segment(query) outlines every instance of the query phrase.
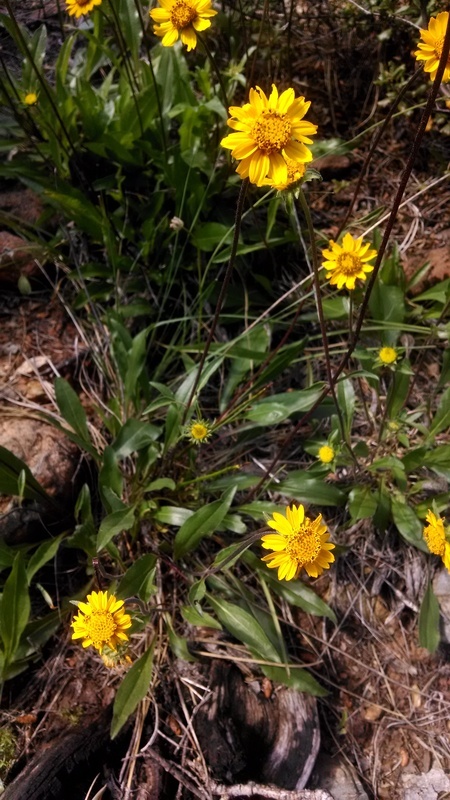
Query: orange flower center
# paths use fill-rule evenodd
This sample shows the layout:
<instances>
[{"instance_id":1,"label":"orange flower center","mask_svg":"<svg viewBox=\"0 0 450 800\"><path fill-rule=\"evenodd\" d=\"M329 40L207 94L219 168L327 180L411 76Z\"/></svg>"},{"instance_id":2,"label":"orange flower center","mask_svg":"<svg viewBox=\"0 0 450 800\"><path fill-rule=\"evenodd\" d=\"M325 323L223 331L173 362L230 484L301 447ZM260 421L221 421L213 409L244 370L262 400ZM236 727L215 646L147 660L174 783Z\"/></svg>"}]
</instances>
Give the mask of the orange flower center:
<instances>
[{"instance_id":1,"label":"orange flower center","mask_svg":"<svg viewBox=\"0 0 450 800\"><path fill-rule=\"evenodd\" d=\"M436 54L438 59L440 59L442 53L444 41L444 37L439 38L441 39L436 39L434 45ZM447 67L450 67L450 53L447 59Z\"/></svg>"},{"instance_id":2,"label":"orange flower center","mask_svg":"<svg viewBox=\"0 0 450 800\"><path fill-rule=\"evenodd\" d=\"M360 258L356 254L348 252L342 252L337 258L337 266L342 273L348 276L352 276L357 274L361 269L362 264Z\"/></svg>"},{"instance_id":3,"label":"orange flower center","mask_svg":"<svg viewBox=\"0 0 450 800\"><path fill-rule=\"evenodd\" d=\"M321 538L317 531L309 519L305 518L304 522L300 527L298 531L293 531L286 544L286 551L291 558L302 564L312 562L319 556L321 549Z\"/></svg>"},{"instance_id":4,"label":"orange flower center","mask_svg":"<svg viewBox=\"0 0 450 800\"><path fill-rule=\"evenodd\" d=\"M189 26L198 14L194 8L183 0L178 0L172 8L170 13L171 21L174 27L179 30Z\"/></svg>"},{"instance_id":5,"label":"orange flower center","mask_svg":"<svg viewBox=\"0 0 450 800\"><path fill-rule=\"evenodd\" d=\"M264 110L256 121L251 130L251 135L255 141L259 149L268 154L282 150L291 139L292 131L292 125L290 119L285 115L272 110Z\"/></svg>"},{"instance_id":6,"label":"orange flower center","mask_svg":"<svg viewBox=\"0 0 450 800\"><path fill-rule=\"evenodd\" d=\"M431 524L426 528L424 530L424 537L430 552L441 557L444 555L445 547L445 535L443 526Z\"/></svg>"},{"instance_id":7,"label":"orange flower center","mask_svg":"<svg viewBox=\"0 0 450 800\"><path fill-rule=\"evenodd\" d=\"M395 362L397 358L397 353L394 348L388 347L383 347L379 353L379 357L381 361L385 364L391 364Z\"/></svg>"},{"instance_id":8,"label":"orange flower center","mask_svg":"<svg viewBox=\"0 0 450 800\"><path fill-rule=\"evenodd\" d=\"M204 424L200 423L195 423L191 428L191 434L195 439L200 440L205 439L208 434L208 429Z\"/></svg>"},{"instance_id":9,"label":"orange flower center","mask_svg":"<svg viewBox=\"0 0 450 800\"><path fill-rule=\"evenodd\" d=\"M296 162L291 159L286 160L287 165L288 177L288 184L290 184L298 181L302 178L305 173L306 169L305 164Z\"/></svg>"},{"instance_id":10,"label":"orange flower center","mask_svg":"<svg viewBox=\"0 0 450 800\"><path fill-rule=\"evenodd\" d=\"M91 0L77 0L77 4L78 6L83 7L91 2Z\"/></svg>"},{"instance_id":11,"label":"orange flower center","mask_svg":"<svg viewBox=\"0 0 450 800\"><path fill-rule=\"evenodd\" d=\"M94 611L89 615L85 617L84 622L86 629L95 647L100 648L113 637L117 628L113 615L109 612L104 610L99 611Z\"/></svg>"}]
</instances>

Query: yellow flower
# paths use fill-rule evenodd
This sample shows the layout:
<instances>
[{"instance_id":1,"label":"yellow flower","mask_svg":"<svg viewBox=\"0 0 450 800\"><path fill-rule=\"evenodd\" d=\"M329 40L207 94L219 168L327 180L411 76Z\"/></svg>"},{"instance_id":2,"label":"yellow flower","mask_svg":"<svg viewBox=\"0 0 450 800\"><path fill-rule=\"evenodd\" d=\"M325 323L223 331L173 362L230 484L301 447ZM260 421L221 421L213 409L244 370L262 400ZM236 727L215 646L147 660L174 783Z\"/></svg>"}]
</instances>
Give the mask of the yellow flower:
<instances>
[{"instance_id":1,"label":"yellow flower","mask_svg":"<svg viewBox=\"0 0 450 800\"><path fill-rule=\"evenodd\" d=\"M418 49L414 54L417 61L424 61L424 71L430 74L431 79L434 80L437 72L439 62L442 52L444 40L449 18L449 13L445 11L438 14L437 17L431 17L427 30L420 30L420 34L423 41L419 42ZM446 82L450 81L450 57L449 55L444 71L442 81Z\"/></svg>"},{"instance_id":2,"label":"yellow flower","mask_svg":"<svg viewBox=\"0 0 450 800\"><path fill-rule=\"evenodd\" d=\"M185 426L184 435L188 437L192 443L199 445L208 440L212 434L212 425L207 421L202 419L198 419Z\"/></svg>"},{"instance_id":3,"label":"yellow flower","mask_svg":"<svg viewBox=\"0 0 450 800\"><path fill-rule=\"evenodd\" d=\"M83 639L82 644L85 648L92 644L101 654L105 646L115 651L119 642L128 641L128 636L124 631L132 625L131 617L125 613L123 600L117 600L114 595L109 595L107 591L94 592L87 596L87 602L81 602L77 603L79 611L72 623L73 632L72 639Z\"/></svg>"},{"instance_id":4,"label":"yellow flower","mask_svg":"<svg viewBox=\"0 0 450 800\"><path fill-rule=\"evenodd\" d=\"M66 9L69 15L74 16L78 18L83 15L89 13L95 6L100 5L102 0L66 0Z\"/></svg>"},{"instance_id":5,"label":"yellow flower","mask_svg":"<svg viewBox=\"0 0 450 800\"><path fill-rule=\"evenodd\" d=\"M377 250L370 249L370 244L363 244L363 238L354 239L350 234L346 232L341 246L332 240L329 241L329 249L321 251L326 260L322 264L327 271L327 279L330 279L330 285L336 285L341 290L343 286L352 291L355 287L356 279L366 280L366 273L373 271L374 267L367 263L377 255Z\"/></svg>"},{"instance_id":6,"label":"yellow flower","mask_svg":"<svg viewBox=\"0 0 450 800\"><path fill-rule=\"evenodd\" d=\"M378 354L378 356L381 362L386 365L390 365L394 363L398 356L397 351L393 348L388 346L384 346L386 347L381 348Z\"/></svg>"},{"instance_id":7,"label":"yellow flower","mask_svg":"<svg viewBox=\"0 0 450 800\"><path fill-rule=\"evenodd\" d=\"M335 456L335 452L333 448L327 445L323 445L318 452L318 457L321 462L325 464L328 464L332 462Z\"/></svg>"},{"instance_id":8,"label":"yellow flower","mask_svg":"<svg viewBox=\"0 0 450 800\"><path fill-rule=\"evenodd\" d=\"M317 132L317 124L302 120L311 105L303 96L296 98L294 89L290 88L280 94L273 84L269 99L260 87L250 89L248 102L242 108L233 106L229 108L230 118L227 122L228 126L236 131L223 138L220 145L230 150L233 157L241 162L236 170L242 178L249 178L250 182L259 186L267 185L267 178L275 186L280 185L284 187L288 182L288 159L300 166L312 160L312 152L304 145L313 143L309 137Z\"/></svg>"},{"instance_id":9,"label":"yellow flower","mask_svg":"<svg viewBox=\"0 0 450 800\"><path fill-rule=\"evenodd\" d=\"M196 31L203 31L211 26L210 18L219 13L212 8L211 0L158 0L161 7L152 9L149 13L153 21L157 23L154 27L154 34L162 38L162 45L167 47L172 46L181 38L182 43L186 45L188 52L196 47L197 43Z\"/></svg>"},{"instance_id":10,"label":"yellow flower","mask_svg":"<svg viewBox=\"0 0 450 800\"><path fill-rule=\"evenodd\" d=\"M33 105L37 103L38 97L36 93L34 92L30 92L25 95L24 99L24 103L29 106Z\"/></svg>"},{"instance_id":11,"label":"yellow flower","mask_svg":"<svg viewBox=\"0 0 450 800\"><path fill-rule=\"evenodd\" d=\"M303 567L310 577L317 577L335 561L334 556L330 551L336 546L328 540L327 526L323 523L321 514L314 521L305 516L304 505L294 506L286 508L286 517L276 511L273 515L273 519L269 520L268 525L277 532L262 536L262 547L276 551L261 558L272 568L278 568L278 580L284 579L289 580L297 578Z\"/></svg>"},{"instance_id":12,"label":"yellow flower","mask_svg":"<svg viewBox=\"0 0 450 800\"><path fill-rule=\"evenodd\" d=\"M306 167L304 163L298 163L289 158L286 159L287 169L287 179L285 182L277 183L270 179L265 179L264 185L268 185L277 190L278 191L283 191L291 186L301 180L305 173Z\"/></svg>"},{"instance_id":13,"label":"yellow flower","mask_svg":"<svg viewBox=\"0 0 450 800\"><path fill-rule=\"evenodd\" d=\"M423 528L423 535L430 552L441 557L445 567L450 573L450 544L447 540L444 525L444 520L439 516L437 516L429 509L426 518L428 525Z\"/></svg>"}]
</instances>

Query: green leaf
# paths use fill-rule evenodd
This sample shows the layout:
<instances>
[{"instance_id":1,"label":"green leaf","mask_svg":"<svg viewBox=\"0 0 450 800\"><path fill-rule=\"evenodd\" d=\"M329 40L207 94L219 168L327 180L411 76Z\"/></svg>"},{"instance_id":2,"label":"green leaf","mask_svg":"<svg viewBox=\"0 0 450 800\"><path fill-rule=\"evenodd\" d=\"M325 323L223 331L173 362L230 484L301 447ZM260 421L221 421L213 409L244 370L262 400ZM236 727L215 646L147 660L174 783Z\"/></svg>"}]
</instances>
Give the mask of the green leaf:
<instances>
[{"instance_id":1,"label":"green leaf","mask_svg":"<svg viewBox=\"0 0 450 800\"><path fill-rule=\"evenodd\" d=\"M131 418L125 422L112 445L112 447L118 459L122 459L128 457L131 453L139 451L157 439L160 433L160 429L154 425Z\"/></svg>"},{"instance_id":2,"label":"green leaf","mask_svg":"<svg viewBox=\"0 0 450 800\"><path fill-rule=\"evenodd\" d=\"M307 411L311 409L322 393L323 389L323 384L316 384L312 387L283 394L276 394L266 399L256 402L251 409L246 412L246 418L258 424L266 426L281 422L288 418L292 414Z\"/></svg>"},{"instance_id":3,"label":"green leaf","mask_svg":"<svg viewBox=\"0 0 450 800\"><path fill-rule=\"evenodd\" d=\"M391 498L391 506L394 522L401 535L409 542L424 552L429 552L426 544L423 538L423 525L412 508L408 505L404 496L396 492Z\"/></svg>"},{"instance_id":4,"label":"green leaf","mask_svg":"<svg viewBox=\"0 0 450 800\"><path fill-rule=\"evenodd\" d=\"M28 584L30 584L32 578L40 568L53 558L57 552L64 533L55 538L42 543L31 557L27 565L26 569Z\"/></svg>"},{"instance_id":5,"label":"green leaf","mask_svg":"<svg viewBox=\"0 0 450 800\"><path fill-rule=\"evenodd\" d=\"M167 628L170 646L173 653L176 657L188 662L192 663L197 661L197 658L190 652L187 640L175 633L172 623L168 615L166 615L165 620Z\"/></svg>"},{"instance_id":6,"label":"green leaf","mask_svg":"<svg viewBox=\"0 0 450 800\"><path fill-rule=\"evenodd\" d=\"M140 658L134 663L125 676L117 692L114 704L112 721L111 726L111 739L114 739L129 717L135 710L139 703L147 694L152 676L153 668L153 656L156 637L154 642Z\"/></svg>"},{"instance_id":7,"label":"green leaf","mask_svg":"<svg viewBox=\"0 0 450 800\"><path fill-rule=\"evenodd\" d=\"M423 456L421 463L433 470L438 474L441 475L450 481L450 445L442 445L433 448Z\"/></svg>"},{"instance_id":8,"label":"green leaf","mask_svg":"<svg viewBox=\"0 0 450 800\"><path fill-rule=\"evenodd\" d=\"M99 475L99 488L103 501L108 512L119 509L110 507L110 500L112 500L114 506L116 497L120 500L123 490L123 477L118 464L118 459L117 455L112 447L109 444L104 450L102 460L102 466ZM105 488L108 491L104 493ZM113 493L111 498L111 492Z\"/></svg>"},{"instance_id":9,"label":"green leaf","mask_svg":"<svg viewBox=\"0 0 450 800\"><path fill-rule=\"evenodd\" d=\"M133 398L135 407L138 408L140 396L139 387L139 381L145 368L147 355L147 343L148 329L144 329L137 334L133 340L132 346L128 354L128 359L127 370L124 383L125 395L125 404L127 405Z\"/></svg>"},{"instance_id":10,"label":"green leaf","mask_svg":"<svg viewBox=\"0 0 450 800\"><path fill-rule=\"evenodd\" d=\"M377 507L377 498L372 492L369 487L361 486L362 487L357 486L350 491L349 496L348 508L353 521L361 519L369 518L373 517Z\"/></svg>"},{"instance_id":11,"label":"green leaf","mask_svg":"<svg viewBox=\"0 0 450 800\"><path fill-rule=\"evenodd\" d=\"M237 639L247 645L254 655L256 653L258 658L273 662L281 662L280 655L270 640L257 620L247 611L235 604L221 598L214 597L208 593L207 598L222 625Z\"/></svg>"},{"instance_id":12,"label":"green leaf","mask_svg":"<svg viewBox=\"0 0 450 800\"><path fill-rule=\"evenodd\" d=\"M3 538L0 538L0 570L11 567L14 561L15 555L17 553L4 542Z\"/></svg>"},{"instance_id":13,"label":"green leaf","mask_svg":"<svg viewBox=\"0 0 450 800\"><path fill-rule=\"evenodd\" d=\"M228 546L221 550L216 556L213 563L213 569L227 569L234 565L248 548L254 543L255 533L242 541Z\"/></svg>"},{"instance_id":14,"label":"green leaf","mask_svg":"<svg viewBox=\"0 0 450 800\"><path fill-rule=\"evenodd\" d=\"M113 512L103 519L100 526L97 539L97 552L101 551L111 540L113 537L124 530L130 530L134 524L135 518L135 508L133 507Z\"/></svg>"},{"instance_id":15,"label":"green leaf","mask_svg":"<svg viewBox=\"0 0 450 800\"><path fill-rule=\"evenodd\" d=\"M208 627L219 630L222 630L222 626L213 616L202 610L199 610L191 606L181 606L181 614L188 624L199 627Z\"/></svg>"},{"instance_id":16,"label":"green leaf","mask_svg":"<svg viewBox=\"0 0 450 800\"><path fill-rule=\"evenodd\" d=\"M420 302L426 300L435 300L442 304L446 303L450 295L450 278L449 278L437 283L430 288L415 297L415 302Z\"/></svg>"},{"instance_id":17,"label":"green leaf","mask_svg":"<svg viewBox=\"0 0 450 800\"><path fill-rule=\"evenodd\" d=\"M156 590L154 583L155 578L156 560L156 556L152 554L145 554L136 560L123 576L115 593L118 598L125 599L134 596L138 596L143 602L147 602Z\"/></svg>"},{"instance_id":18,"label":"green leaf","mask_svg":"<svg viewBox=\"0 0 450 800\"><path fill-rule=\"evenodd\" d=\"M450 387L448 387L442 396L437 410L430 426L428 440L434 438L437 434L450 427Z\"/></svg>"},{"instance_id":19,"label":"green leaf","mask_svg":"<svg viewBox=\"0 0 450 800\"><path fill-rule=\"evenodd\" d=\"M248 612L237 605L220 598L215 598L208 594L208 600L224 627L237 639L246 644L253 656L259 660L278 662L282 660L280 655L257 620ZM291 666L289 670L282 666L261 664L262 672L272 679L287 685L317 696L323 696L327 693L310 674L303 669L297 669L295 665Z\"/></svg>"},{"instance_id":20,"label":"green leaf","mask_svg":"<svg viewBox=\"0 0 450 800\"><path fill-rule=\"evenodd\" d=\"M170 491L174 491L176 487L175 481L171 478L166 478L162 477L153 481L146 486L145 489L146 492L155 491L159 491L165 489L169 489Z\"/></svg>"},{"instance_id":21,"label":"green leaf","mask_svg":"<svg viewBox=\"0 0 450 800\"><path fill-rule=\"evenodd\" d=\"M211 252L215 249L217 245L230 244L233 238L233 229L218 222L209 222L199 225L197 225L192 236L192 241L195 247L204 252Z\"/></svg>"},{"instance_id":22,"label":"green leaf","mask_svg":"<svg viewBox=\"0 0 450 800\"><path fill-rule=\"evenodd\" d=\"M169 404L166 414L164 437L164 455L177 442L182 432L181 425L183 413L181 406L177 403Z\"/></svg>"},{"instance_id":23,"label":"green leaf","mask_svg":"<svg viewBox=\"0 0 450 800\"><path fill-rule=\"evenodd\" d=\"M15 496L19 496L19 483L21 480L21 475L25 474L25 484L22 490L22 496L27 499L55 504L53 500L34 477L29 468L24 462L4 447L0 446L0 492L6 495Z\"/></svg>"},{"instance_id":24,"label":"green leaf","mask_svg":"<svg viewBox=\"0 0 450 800\"><path fill-rule=\"evenodd\" d=\"M404 290L400 286L394 285L386 285L381 280L377 280L373 287L369 302L369 307L374 320L391 324L383 326L383 337L386 345L395 345L397 339L402 329L402 325L405 315L405 303ZM399 324L394 327L395 323Z\"/></svg>"},{"instance_id":25,"label":"green leaf","mask_svg":"<svg viewBox=\"0 0 450 800\"><path fill-rule=\"evenodd\" d=\"M193 516L194 512L190 509L172 506L162 506L154 515L154 519L159 522L166 525L171 525L175 527L181 527L187 520Z\"/></svg>"},{"instance_id":26,"label":"green leaf","mask_svg":"<svg viewBox=\"0 0 450 800\"><path fill-rule=\"evenodd\" d=\"M283 684L300 692L304 692L313 696L325 697L328 693L317 681L314 677L303 668L299 668L292 663L289 668L264 665L261 666L263 673L272 680Z\"/></svg>"},{"instance_id":27,"label":"green leaf","mask_svg":"<svg viewBox=\"0 0 450 800\"><path fill-rule=\"evenodd\" d=\"M220 397L220 411L224 411L235 389L254 366L256 358L258 363L264 358L270 343L270 332L266 325L259 325L239 339L237 343L227 352L227 358L233 358L227 380ZM242 357L241 352L243 347L249 351L249 357Z\"/></svg>"},{"instance_id":28,"label":"green leaf","mask_svg":"<svg viewBox=\"0 0 450 800\"><path fill-rule=\"evenodd\" d=\"M7 666L13 659L18 646L21 635L27 625L31 608L28 590L28 582L22 554L18 552L15 558L12 569L4 585L2 600L0 608L0 629L3 645L5 665Z\"/></svg>"},{"instance_id":29,"label":"green leaf","mask_svg":"<svg viewBox=\"0 0 450 800\"><path fill-rule=\"evenodd\" d=\"M411 376L407 370L403 371L397 369L394 374L389 389L386 403L387 405L387 414L389 418L395 420L402 409L407 399L411 380Z\"/></svg>"},{"instance_id":30,"label":"green leaf","mask_svg":"<svg viewBox=\"0 0 450 800\"><path fill-rule=\"evenodd\" d=\"M351 434L352 424L355 408L355 393L352 380L350 378L346 378L339 381L337 385L337 397L338 405L341 411L343 418L345 430L348 436Z\"/></svg>"},{"instance_id":31,"label":"green leaf","mask_svg":"<svg viewBox=\"0 0 450 800\"><path fill-rule=\"evenodd\" d=\"M206 592L205 579L201 579L192 584L189 590L188 596L190 604L195 604L200 603L205 596Z\"/></svg>"},{"instance_id":32,"label":"green leaf","mask_svg":"<svg viewBox=\"0 0 450 800\"><path fill-rule=\"evenodd\" d=\"M292 471L283 481L277 484L277 491L282 494L298 502L308 505L312 504L320 506L339 506L344 505L346 498L345 494L335 486L328 484L321 478L311 478L305 470Z\"/></svg>"},{"instance_id":33,"label":"green leaf","mask_svg":"<svg viewBox=\"0 0 450 800\"><path fill-rule=\"evenodd\" d=\"M103 231L105 223L101 214L96 206L89 202L85 194L62 181L59 181L59 192L49 188L44 191L44 197L52 203L60 212L62 211L69 220L73 220L80 229L90 236L93 241L101 243L103 240Z\"/></svg>"},{"instance_id":34,"label":"green leaf","mask_svg":"<svg viewBox=\"0 0 450 800\"><path fill-rule=\"evenodd\" d=\"M232 487L224 493L221 499L210 504L203 506L192 514L192 515L181 527L177 533L174 544L174 555L177 559L196 548L202 539L216 531L217 528L223 520L229 509L236 491L236 487Z\"/></svg>"},{"instance_id":35,"label":"green leaf","mask_svg":"<svg viewBox=\"0 0 450 800\"><path fill-rule=\"evenodd\" d=\"M254 570L260 572L263 576L265 581L272 590L290 604L316 616L324 616L328 618L336 624L338 623L334 612L321 598L317 596L313 589L299 580L291 581L279 581L272 571L252 552L246 552L242 559Z\"/></svg>"},{"instance_id":36,"label":"green leaf","mask_svg":"<svg viewBox=\"0 0 450 800\"><path fill-rule=\"evenodd\" d=\"M440 641L439 619L440 615L439 603L433 591L431 583L430 582L427 588L420 608L418 624L419 628L419 642L420 646L425 647L431 654L435 653Z\"/></svg>"},{"instance_id":37,"label":"green leaf","mask_svg":"<svg viewBox=\"0 0 450 800\"><path fill-rule=\"evenodd\" d=\"M55 392L57 405L61 414L64 419L81 439L89 444L91 443L87 423L86 415L78 396L67 381L62 378L57 377L55 380Z\"/></svg>"}]
</instances>

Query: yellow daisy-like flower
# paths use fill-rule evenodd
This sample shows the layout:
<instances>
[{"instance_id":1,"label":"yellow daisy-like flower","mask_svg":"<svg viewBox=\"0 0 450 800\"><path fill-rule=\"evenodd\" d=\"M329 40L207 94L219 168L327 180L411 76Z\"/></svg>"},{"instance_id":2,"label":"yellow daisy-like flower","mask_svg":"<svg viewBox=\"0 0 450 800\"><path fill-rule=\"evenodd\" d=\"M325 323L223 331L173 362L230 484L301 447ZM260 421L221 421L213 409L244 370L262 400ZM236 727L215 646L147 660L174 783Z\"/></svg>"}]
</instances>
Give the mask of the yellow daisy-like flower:
<instances>
[{"instance_id":1,"label":"yellow daisy-like flower","mask_svg":"<svg viewBox=\"0 0 450 800\"><path fill-rule=\"evenodd\" d=\"M94 7L100 5L102 0L66 0L66 9L69 15L74 16L77 18L90 12L91 12Z\"/></svg>"},{"instance_id":2,"label":"yellow daisy-like flower","mask_svg":"<svg viewBox=\"0 0 450 800\"><path fill-rule=\"evenodd\" d=\"M414 53L417 61L424 61L424 71L430 74L431 80L435 79L442 51L449 18L449 12L445 11L438 14L437 17L431 17L428 28L420 31L422 41L418 45L418 50ZM450 57L449 55L443 74L442 82L450 82Z\"/></svg>"},{"instance_id":3,"label":"yellow daisy-like flower","mask_svg":"<svg viewBox=\"0 0 450 800\"><path fill-rule=\"evenodd\" d=\"M172 46L181 38L182 43L186 45L188 52L195 48L197 44L197 38L196 31L203 31L211 26L210 18L219 13L212 8L211 0L158 0L161 7L150 10L149 15L156 24L154 30L155 35L162 37L162 45L166 47Z\"/></svg>"},{"instance_id":4,"label":"yellow daisy-like flower","mask_svg":"<svg viewBox=\"0 0 450 800\"><path fill-rule=\"evenodd\" d=\"M428 525L423 528L423 535L430 552L441 557L445 567L450 573L450 544L447 540L444 525L444 520L439 516L437 516L429 509L426 518Z\"/></svg>"},{"instance_id":5,"label":"yellow daisy-like flower","mask_svg":"<svg viewBox=\"0 0 450 800\"><path fill-rule=\"evenodd\" d=\"M242 179L249 178L250 182L259 186L267 185L267 178L275 187L288 185L288 160L300 165L312 161L312 152L304 145L313 143L310 136L316 133L318 126L303 119L310 106L303 96L296 98L294 89L290 88L280 94L274 84L269 98L260 87L250 89L249 102L240 107L233 106L229 108L230 118L226 124L235 131L222 139L221 146L231 150L232 156L240 162L236 170Z\"/></svg>"},{"instance_id":6,"label":"yellow daisy-like flower","mask_svg":"<svg viewBox=\"0 0 450 800\"><path fill-rule=\"evenodd\" d=\"M324 445L320 447L318 453L318 457L320 461L324 464L328 464L332 462L335 456L335 452L333 448L328 445Z\"/></svg>"},{"instance_id":7,"label":"yellow daisy-like flower","mask_svg":"<svg viewBox=\"0 0 450 800\"><path fill-rule=\"evenodd\" d=\"M107 591L93 592L87 596L87 602L81 602L77 603L79 611L72 623L72 640L83 639L82 644L85 648L92 645L101 653L105 647L115 651L120 642L128 641L128 636L124 631L132 625L131 617L125 613L124 600L117 600L113 594L109 595Z\"/></svg>"},{"instance_id":8,"label":"yellow daisy-like flower","mask_svg":"<svg viewBox=\"0 0 450 800\"><path fill-rule=\"evenodd\" d=\"M391 365L396 361L398 356L397 351L393 348L388 346L384 346L386 347L381 348L378 354L378 356L381 362L386 365Z\"/></svg>"},{"instance_id":9,"label":"yellow daisy-like flower","mask_svg":"<svg viewBox=\"0 0 450 800\"><path fill-rule=\"evenodd\" d=\"M363 244L363 238L354 239L350 233L345 233L341 246L332 240L329 241L329 248L321 251L326 260L322 264L327 271L327 279L330 279L330 285L337 285L338 290L344 287L353 291L357 279L365 280L369 272L375 268L367 263L377 256L377 251L371 248L369 243Z\"/></svg>"},{"instance_id":10,"label":"yellow daisy-like flower","mask_svg":"<svg viewBox=\"0 0 450 800\"><path fill-rule=\"evenodd\" d=\"M278 568L278 579L290 580L298 577L300 572L303 567L310 577L317 577L335 561L334 556L330 551L334 549L335 545L328 541L328 532L327 527L322 521L322 514L313 520L306 517L303 505L294 506L286 508L286 517L276 511L267 525L277 532L262 536L262 547L276 551L261 558L271 568Z\"/></svg>"},{"instance_id":11,"label":"yellow daisy-like flower","mask_svg":"<svg viewBox=\"0 0 450 800\"><path fill-rule=\"evenodd\" d=\"M278 191L284 191L300 181L304 175L306 170L306 167L304 163L298 163L290 159L286 159L287 169L287 182L277 183L270 179L266 179L263 185L268 185L270 186Z\"/></svg>"},{"instance_id":12,"label":"yellow daisy-like flower","mask_svg":"<svg viewBox=\"0 0 450 800\"><path fill-rule=\"evenodd\" d=\"M212 425L207 421L202 419L198 419L185 426L184 435L189 438L192 443L199 445L207 441L212 436Z\"/></svg>"},{"instance_id":13,"label":"yellow daisy-like flower","mask_svg":"<svg viewBox=\"0 0 450 800\"><path fill-rule=\"evenodd\" d=\"M24 103L29 106L33 105L37 103L38 97L36 93L34 92L30 92L25 95L24 99Z\"/></svg>"}]
</instances>

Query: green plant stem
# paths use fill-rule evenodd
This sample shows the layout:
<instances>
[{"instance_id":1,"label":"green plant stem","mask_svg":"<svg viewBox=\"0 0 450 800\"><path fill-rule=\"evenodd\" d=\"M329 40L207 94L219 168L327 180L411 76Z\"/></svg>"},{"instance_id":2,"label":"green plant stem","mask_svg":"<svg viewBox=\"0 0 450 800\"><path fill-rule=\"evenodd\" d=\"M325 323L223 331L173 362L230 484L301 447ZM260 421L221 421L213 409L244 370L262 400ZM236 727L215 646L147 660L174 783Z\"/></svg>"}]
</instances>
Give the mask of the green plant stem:
<instances>
[{"instance_id":1,"label":"green plant stem","mask_svg":"<svg viewBox=\"0 0 450 800\"><path fill-rule=\"evenodd\" d=\"M345 422L341 411L336 393L334 377L332 371L329 351L327 331L322 302L319 272L319 262L315 234L310 211L303 189L300 187L298 196L299 200L307 226L311 249L312 263L312 273L315 299L322 339L329 390L332 396L335 406L342 438L346 445L354 461L358 464L356 457L353 452L350 440L345 427ZM300 224L294 202L292 205L292 217L295 229L300 241L302 240Z\"/></svg>"},{"instance_id":2,"label":"green plant stem","mask_svg":"<svg viewBox=\"0 0 450 800\"><path fill-rule=\"evenodd\" d=\"M388 412L390 393L392 392L394 384L392 375L389 371L390 380L390 384L388 388L387 388L385 404L379 426L377 441L378 446L381 444L384 430L385 428Z\"/></svg>"},{"instance_id":3,"label":"green plant stem","mask_svg":"<svg viewBox=\"0 0 450 800\"><path fill-rule=\"evenodd\" d=\"M142 9L139 0L134 0L134 2L138 15L142 31L143 40L147 55L148 64L151 72L153 87L155 92L155 96L158 108L159 119L162 143L166 162L167 160L167 145L163 117L161 99L159 89L154 71L151 57L151 53L147 39L147 31L144 23L144 19L142 13Z\"/></svg>"},{"instance_id":4,"label":"green plant stem","mask_svg":"<svg viewBox=\"0 0 450 800\"><path fill-rule=\"evenodd\" d=\"M247 382L242 388L238 390L223 413L216 419L216 424L228 422L232 422L229 416L232 410L246 393L251 390L258 378L270 364L274 358L288 340L293 330L303 306L303 301L298 304L294 317L279 343L271 351L269 355L260 366L256 372Z\"/></svg>"},{"instance_id":5,"label":"green plant stem","mask_svg":"<svg viewBox=\"0 0 450 800\"><path fill-rule=\"evenodd\" d=\"M11 5L10 0L5 0L5 5L7 9L15 30L17 38L19 39L24 53L28 59L35 74L42 90L45 94L60 125L63 132L72 151L75 153L75 148L65 125L64 121L59 113L59 111L47 84L40 71L28 47L27 43L17 22Z\"/></svg>"},{"instance_id":6,"label":"green plant stem","mask_svg":"<svg viewBox=\"0 0 450 800\"><path fill-rule=\"evenodd\" d=\"M218 323L221 311L233 270L234 266L239 238L244 202L249 181L247 177L242 182L238 199L235 218L234 233L230 256L218 299L213 320L201 358L194 383L182 419L182 425L186 420L187 414L194 398L201 376L203 369Z\"/></svg>"},{"instance_id":7,"label":"green plant stem","mask_svg":"<svg viewBox=\"0 0 450 800\"><path fill-rule=\"evenodd\" d=\"M205 38L201 36L197 31L196 34L203 47L217 77L220 87L224 104L225 109L228 109L228 100L226 88L220 70L214 57L207 43Z\"/></svg>"},{"instance_id":8,"label":"green plant stem","mask_svg":"<svg viewBox=\"0 0 450 800\"><path fill-rule=\"evenodd\" d=\"M348 351L344 355L333 376L334 383L347 365L356 346L369 300L370 294L375 282L397 215L400 204L424 135L427 123L435 102L450 51L450 25L448 25L444 39L438 69L427 100L416 134L411 152L401 178L392 206L369 285L365 295L356 327L349 343ZM329 393L330 389L327 385L310 410L303 415L291 431L282 442L278 452L267 468L261 479L248 493L244 499L244 503L249 502L264 484L270 474L275 468L285 448Z\"/></svg>"},{"instance_id":9,"label":"green plant stem","mask_svg":"<svg viewBox=\"0 0 450 800\"><path fill-rule=\"evenodd\" d=\"M144 131L137 95L136 93L139 92L139 88L136 77L131 69L125 40L124 40L116 10L114 6L114 2L110 2L110 6L114 21L113 26L116 32L117 38L123 61L134 103L138 120L141 136L143 135ZM100 11L108 22L110 22L109 18L104 9L100 6Z\"/></svg>"}]
</instances>

